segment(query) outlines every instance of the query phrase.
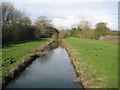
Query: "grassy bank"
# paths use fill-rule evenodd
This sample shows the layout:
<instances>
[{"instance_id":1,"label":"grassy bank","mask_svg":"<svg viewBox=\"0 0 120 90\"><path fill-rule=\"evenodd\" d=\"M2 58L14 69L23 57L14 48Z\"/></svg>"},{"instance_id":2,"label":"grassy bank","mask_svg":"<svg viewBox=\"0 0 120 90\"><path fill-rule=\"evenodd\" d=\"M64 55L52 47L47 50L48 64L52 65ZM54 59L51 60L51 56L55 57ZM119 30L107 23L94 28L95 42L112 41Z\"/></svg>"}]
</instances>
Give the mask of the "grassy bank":
<instances>
[{"instance_id":1,"label":"grassy bank","mask_svg":"<svg viewBox=\"0 0 120 90\"><path fill-rule=\"evenodd\" d=\"M70 52L71 51L74 51L71 53L75 55L72 56L72 59L76 62L74 62L78 73L80 76L81 81L82 81L84 86L87 87L98 87L113 88L117 88L118 86L118 44L114 42L105 41L91 40L81 39L70 37L65 39L65 42L67 42L69 48L71 48Z\"/></svg>"},{"instance_id":2,"label":"grassy bank","mask_svg":"<svg viewBox=\"0 0 120 90\"><path fill-rule=\"evenodd\" d=\"M46 43L50 41L52 39L39 39L41 40L34 41L30 41L24 42L17 44L12 44L8 46L4 46L2 49L2 70L3 74L2 72L3 75L1 76L4 76L6 74L13 68L20 63L23 59L27 57L29 53L34 51L36 49L41 47Z\"/></svg>"}]
</instances>

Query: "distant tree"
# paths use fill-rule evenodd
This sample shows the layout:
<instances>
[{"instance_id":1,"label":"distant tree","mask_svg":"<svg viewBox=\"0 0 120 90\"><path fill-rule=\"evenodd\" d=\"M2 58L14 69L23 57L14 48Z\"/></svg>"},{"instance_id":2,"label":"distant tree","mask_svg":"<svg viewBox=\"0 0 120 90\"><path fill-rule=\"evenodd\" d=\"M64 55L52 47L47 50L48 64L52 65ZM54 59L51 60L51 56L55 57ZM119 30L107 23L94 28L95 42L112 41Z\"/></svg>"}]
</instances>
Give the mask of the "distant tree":
<instances>
[{"instance_id":1,"label":"distant tree","mask_svg":"<svg viewBox=\"0 0 120 90\"><path fill-rule=\"evenodd\" d=\"M110 30L107 26L107 24L108 23L100 22L97 24L96 25L95 31L96 33L95 32L96 36L104 36L108 34Z\"/></svg>"},{"instance_id":2,"label":"distant tree","mask_svg":"<svg viewBox=\"0 0 120 90\"><path fill-rule=\"evenodd\" d=\"M68 30L60 30L59 33L59 38L63 39L67 37L68 35Z\"/></svg>"},{"instance_id":3,"label":"distant tree","mask_svg":"<svg viewBox=\"0 0 120 90\"><path fill-rule=\"evenodd\" d=\"M39 16L35 22L36 31L35 34L36 38L38 38L38 39L42 37L43 37L46 32L46 27L47 29L50 24L50 21L46 18L48 17L42 16L40 16L40 18Z\"/></svg>"},{"instance_id":4,"label":"distant tree","mask_svg":"<svg viewBox=\"0 0 120 90\"><path fill-rule=\"evenodd\" d=\"M21 18L17 23L24 25L29 25L30 27L31 23L31 19L30 21L29 17L25 16L26 17Z\"/></svg>"},{"instance_id":5,"label":"distant tree","mask_svg":"<svg viewBox=\"0 0 120 90\"><path fill-rule=\"evenodd\" d=\"M82 29L76 28L72 28L69 32L71 33L69 35L71 36L78 37L81 30Z\"/></svg>"},{"instance_id":6,"label":"distant tree","mask_svg":"<svg viewBox=\"0 0 120 90\"><path fill-rule=\"evenodd\" d=\"M91 29L91 25L90 25L89 21L80 21L80 24L79 22L78 27L82 29L83 30L87 30Z\"/></svg>"},{"instance_id":7,"label":"distant tree","mask_svg":"<svg viewBox=\"0 0 120 90\"><path fill-rule=\"evenodd\" d=\"M116 31L112 31L112 29L109 33L109 35L114 36L119 36L120 35L120 31L114 30Z\"/></svg>"},{"instance_id":8,"label":"distant tree","mask_svg":"<svg viewBox=\"0 0 120 90\"><path fill-rule=\"evenodd\" d=\"M14 7L12 3L8 2L3 2L1 3L2 11L2 37L3 41L2 39L3 43L5 43L9 42L13 40L13 35L12 34L14 30L16 27L17 21L22 17L23 13L18 10Z\"/></svg>"},{"instance_id":9,"label":"distant tree","mask_svg":"<svg viewBox=\"0 0 120 90\"><path fill-rule=\"evenodd\" d=\"M53 21L51 19L50 21L47 17L43 16L40 16L40 18L39 16L35 22L35 26L36 28L35 35L37 39L38 37L38 39L42 37L52 37L52 34L55 32L59 33L58 32L58 30L54 28L51 22Z\"/></svg>"},{"instance_id":10,"label":"distant tree","mask_svg":"<svg viewBox=\"0 0 120 90\"><path fill-rule=\"evenodd\" d=\"M89 21L80 21L80 23L78 25L79 28L81 28L81 31L78 36L84 38L94 38L94 32L92 28L91 29L91 25Z\"/></svg>"},{"instance_id":11,"label":"distant tree","mask_svg":"<svg viewBox=\"0 0 120 90\"><path fill-rule=\"evenodd\" d=\"M30 21L29 17L25 16L24 12L19 11L21 10L16 9L12 3L8 2L2 2L0 5L1 8L2 6L2 21L1 19L2 23L2 44L7 44L11 42L14 42L26 40L34 39L34 32L35 32L34 28L31 24L31 19Z\"/></svg>"}]
</instances>

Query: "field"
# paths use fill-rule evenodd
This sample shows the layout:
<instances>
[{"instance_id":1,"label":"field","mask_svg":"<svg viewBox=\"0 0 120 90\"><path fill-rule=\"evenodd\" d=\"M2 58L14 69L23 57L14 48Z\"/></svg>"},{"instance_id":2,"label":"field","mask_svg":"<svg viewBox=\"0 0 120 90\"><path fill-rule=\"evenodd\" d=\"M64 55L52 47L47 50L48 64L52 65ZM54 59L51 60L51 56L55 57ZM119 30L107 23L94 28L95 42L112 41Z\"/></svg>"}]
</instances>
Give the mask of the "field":
<instances>
[{"instance_id":1,"label":"field","mask_svg":"<svg viewBox=\"0 0 120 90\"><path fill-rule=\"evenodd\" d=\"M113 88L117 88L118 86L118 43L116 42L105 41L93 40L81 39L70 37L69 37L64 40L69 44L69 46L72 48L77 52L77 57L78 55L77 63L79 63L75 65L80 73L81 74L83 75L85 82L90 82L88 86L90 87L90 83L92 86L92 84L97 86L97 82L98 84L98 87ZM88 69L85 69L90 66L94 68L92 68ZM92 73L93 71L93 69L97 73ZM103 86L99 86L100 84Z\"/></svg>"},{"instance_id":2,"label":"field","mask_svg":"<svg viewBox=\"0 0 120 90\"><path fill-rule=\"evenodd\" d=\"M2 49L2 65L3 69L2 67L3 71L2 69L3 72L3 77L4 75L4 74L9 73L7 72L18 64L16 63L20 63L22 59L24 59L29 53L30 52L34 51L36 48L39 48L43 45L51 40L52 39L44 39L46 38L35 41L29 41L16 44L11 44L7 46L4 46Z\"/></svg>"}]
</instances>

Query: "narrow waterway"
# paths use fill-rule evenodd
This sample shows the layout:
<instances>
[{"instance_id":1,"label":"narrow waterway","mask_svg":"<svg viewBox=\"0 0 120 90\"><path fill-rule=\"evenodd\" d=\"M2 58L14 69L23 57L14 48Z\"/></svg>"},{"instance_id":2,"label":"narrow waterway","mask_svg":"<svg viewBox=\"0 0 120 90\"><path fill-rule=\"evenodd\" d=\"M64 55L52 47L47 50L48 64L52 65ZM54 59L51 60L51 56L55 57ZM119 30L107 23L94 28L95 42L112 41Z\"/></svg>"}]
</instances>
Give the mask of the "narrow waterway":
<instances>
[{"instance_id":1,"label":"narrow waterway","mask_svg":"<svg viewBox=\"0 0 120 90\"><path fill-rule=\"evenodd\" d=\"M60 47L57 48L52 50L45 56L40 57L33 61L33 63L28 66L21 74L20 76L13 81L8 84L6 88L81 88L82 86L78 83L73 83L73 80L76 79L76 74L72 64L71 65L70 59L67 52L64 48Z\"/></svg>"}]
</instances>

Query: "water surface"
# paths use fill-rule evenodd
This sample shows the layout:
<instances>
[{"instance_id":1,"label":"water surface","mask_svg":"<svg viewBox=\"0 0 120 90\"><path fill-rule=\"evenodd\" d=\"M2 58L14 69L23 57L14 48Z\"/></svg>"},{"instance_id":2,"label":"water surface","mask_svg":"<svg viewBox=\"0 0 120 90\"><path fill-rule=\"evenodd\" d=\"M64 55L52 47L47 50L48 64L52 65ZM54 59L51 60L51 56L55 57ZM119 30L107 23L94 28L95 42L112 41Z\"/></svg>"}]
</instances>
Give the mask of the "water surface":
<instances>
[{"instance_id":1,"label":"water surface","mask_svg":"<svg viewBox=\"0 0 120 90\"><path fill-rule=\"evenodd\" d=\"M70 59L68 55L68 54L64 48L60 47L56 48L58 49L54 49L50 51L49 51L48 55L41 57L38 58L24 70L20 76L13 81L8 84L7 88L80 88L81 86L81 85L77 83L73 83L73 80L76 79L76 74L74 69L70 61Z\"/></svg>"}]
</instances>

